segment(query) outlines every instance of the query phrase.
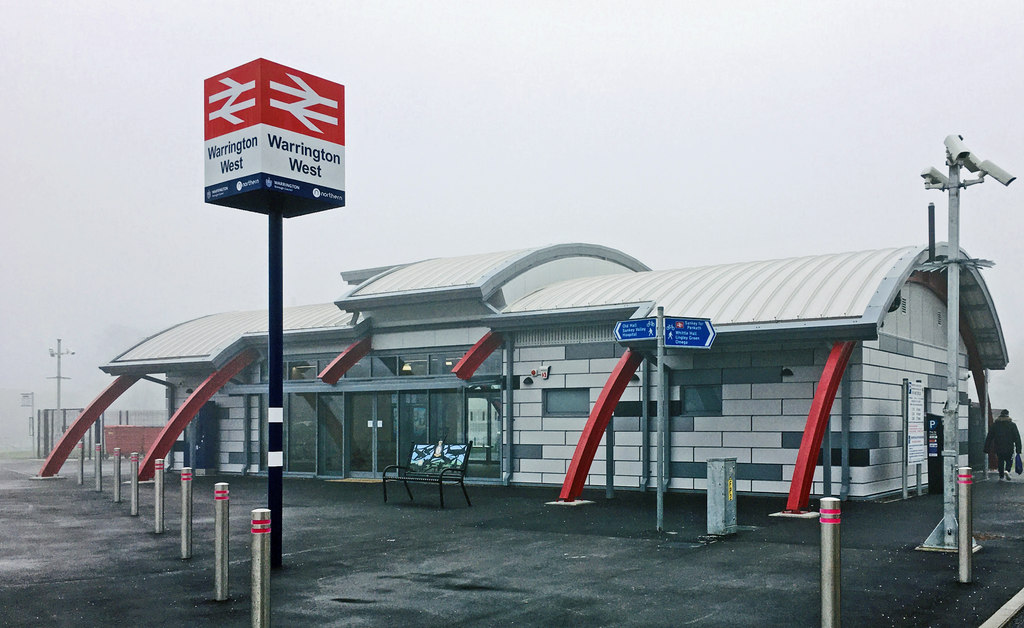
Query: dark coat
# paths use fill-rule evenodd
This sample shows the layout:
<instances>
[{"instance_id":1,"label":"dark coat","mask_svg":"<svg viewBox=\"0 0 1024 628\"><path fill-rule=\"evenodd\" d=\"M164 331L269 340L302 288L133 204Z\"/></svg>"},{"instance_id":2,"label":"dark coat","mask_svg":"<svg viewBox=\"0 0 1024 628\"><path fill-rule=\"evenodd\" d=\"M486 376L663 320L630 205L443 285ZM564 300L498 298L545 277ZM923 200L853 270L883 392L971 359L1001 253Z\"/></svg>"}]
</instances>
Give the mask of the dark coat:
<instances>
[{"instance_id":1,"label":"dark coat","mask_svg":"<svg viewBox=\"0 0 1024 628\"><path fill-rule=\"evenodd\" d=\"M1021 454L1021 438L1017 427L1009 417L1001 417L992 424L985 442L984 452L1005 456L1009 456L1016 452Z\"/></svg>"}]
</instances>

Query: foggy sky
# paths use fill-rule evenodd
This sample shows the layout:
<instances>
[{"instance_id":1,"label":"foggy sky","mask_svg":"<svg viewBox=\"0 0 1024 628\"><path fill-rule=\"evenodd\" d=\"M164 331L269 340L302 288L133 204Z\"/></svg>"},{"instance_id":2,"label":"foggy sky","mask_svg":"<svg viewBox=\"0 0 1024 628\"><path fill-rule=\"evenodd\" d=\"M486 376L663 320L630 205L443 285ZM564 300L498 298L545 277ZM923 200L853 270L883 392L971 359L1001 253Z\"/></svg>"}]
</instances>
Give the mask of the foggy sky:
<instances>
[{"instance_id":1,"label":"foggy sky","mask_svg":"<svg viewBox=\"0 0 1024 628\"><path fill-rule=\"evenodd\" d=\"M1016 174L1024 174L1023 3L1015 0L972 4L863 2L574 2L460 3L438 2L8 2L0 25L3 132L0 333L0 408L7 409L15 392L36 392L38 408L55 405L56 338L77 353L63 359L63 406L86 405L112 379L97 368L140 340L177 323L215 312L267 307L266 218L203 202L202 79L262 56L346 85L346 208L285 221L285 305L330 302L345 292L340 270L566 242L589 242L617 248L659 269L926 243L926 204L938 206L939 240L945 239L946 196L924 188L918 173L930 165L945 171L943 137L958 132L973 151ZM961 245L972 255L997 261L984 275L999 311L1012 362L1006 371L993 373L992 403L1024 411L1024 326L1020 321L1024 182L1006 188L991 180L962 193ZM161 407L162 389L139 385L114 407Z\"/></svg>"}]
</instances>

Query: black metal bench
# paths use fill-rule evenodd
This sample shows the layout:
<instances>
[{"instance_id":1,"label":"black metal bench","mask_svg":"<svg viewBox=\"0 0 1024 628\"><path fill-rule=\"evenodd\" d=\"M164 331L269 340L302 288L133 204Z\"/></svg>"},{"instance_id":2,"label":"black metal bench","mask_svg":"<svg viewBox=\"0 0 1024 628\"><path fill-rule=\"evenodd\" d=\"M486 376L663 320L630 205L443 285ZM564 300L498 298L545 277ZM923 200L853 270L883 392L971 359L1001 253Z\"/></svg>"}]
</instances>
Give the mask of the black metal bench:
<instances>
[{"instance_id":1,"label":"black metal bench","mask_svg":"<svg viewBox=\"0 0 1024 628\"><path fill-rule=\"evenodd\" d=\"M387 502L387 482L400 482L404 483L409 499L414 500L409 486L409 482L437 484L439 488L440 506L444 508L443 484L458 484L462 489L467 505L471 504L463 482L469 461L472 444L447 444L439 442L435 444L413 444L408 465L391 465L385 468L382 477L382 484L385 502Z\"/></svg>"}]
</instances>

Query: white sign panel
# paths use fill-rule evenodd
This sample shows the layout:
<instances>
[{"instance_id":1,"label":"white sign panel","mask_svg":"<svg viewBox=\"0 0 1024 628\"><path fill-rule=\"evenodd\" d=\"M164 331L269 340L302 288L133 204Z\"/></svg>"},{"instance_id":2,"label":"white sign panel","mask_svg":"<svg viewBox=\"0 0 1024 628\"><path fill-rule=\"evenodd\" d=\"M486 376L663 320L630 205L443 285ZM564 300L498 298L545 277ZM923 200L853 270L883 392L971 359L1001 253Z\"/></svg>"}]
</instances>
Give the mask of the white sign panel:
<instances>
[{"instance_id":1,"label":"white sign panel","mask_svg":"<svg viewBox=\"0 0 1024 628\"><path fill-rule=\"evenodd\" d=\"M927 451L924 388L922 383L908 381L906 394L907 402L907 464L914 464L927 462Z\"/></svg>"}]
</instances>

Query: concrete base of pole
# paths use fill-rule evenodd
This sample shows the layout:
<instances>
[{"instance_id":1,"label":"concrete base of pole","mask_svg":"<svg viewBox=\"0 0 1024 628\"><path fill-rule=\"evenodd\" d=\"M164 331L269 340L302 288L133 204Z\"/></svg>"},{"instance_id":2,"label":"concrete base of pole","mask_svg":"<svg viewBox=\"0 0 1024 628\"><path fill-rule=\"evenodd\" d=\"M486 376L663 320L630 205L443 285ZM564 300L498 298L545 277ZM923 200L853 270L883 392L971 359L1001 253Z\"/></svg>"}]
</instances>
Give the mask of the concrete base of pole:
<instances>
[{"instance_id":1,"label":"concrete base of pole","mask_svg":"<svg viewBox=\"0 0 1024 628\"><path fill-rule=\"evenodd\" d=\"M586 500L575 500L571 501L559 501L545 502L545 505L563 506L572 507L587 505L595 503L594 501Z\"/></svg>"},{"instance_id":2,"label":"concrete base of pole","mask_svg":"<svg viewBox=\"0 0 1024 628\"><path fill-rule=\"evenodd\" d=\"M51 480L62 480L67 478L59 475L55 475L47 477L39 476L30 476L28 480L44 480L42 481Z\"/></svg>"},{"instance_id":3,"label":"concrete base of pole","mask_svg":"<svg viewBox=\"0 0 1024 628\"><path fill-rule=\"evenodd\" d=\"M769 517L791 518L800 519L816 519L819 517L819 513L815 511L781 511L779 512L769 514Z\"/></svg>"}]
</instances>

